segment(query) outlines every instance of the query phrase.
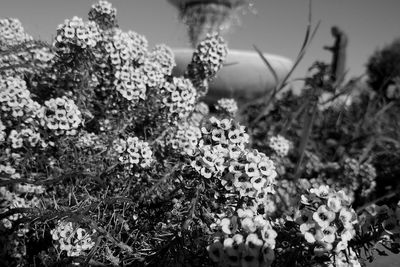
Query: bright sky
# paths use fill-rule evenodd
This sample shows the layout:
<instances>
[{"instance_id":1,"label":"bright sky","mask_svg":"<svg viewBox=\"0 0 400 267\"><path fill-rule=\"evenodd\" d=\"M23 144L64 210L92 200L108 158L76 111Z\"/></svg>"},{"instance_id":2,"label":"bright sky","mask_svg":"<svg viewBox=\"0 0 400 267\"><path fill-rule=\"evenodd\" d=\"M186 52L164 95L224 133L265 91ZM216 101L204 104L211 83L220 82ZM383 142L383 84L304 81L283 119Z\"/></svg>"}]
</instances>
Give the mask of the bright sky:
<instances>
[{"instance_id":1,"label":"bright sky","mask_svg":"<svg viewBox=\"0 0 400 267\"><path fill-rule=\"evenodd\" d=\"M364 73L364 66L368 58L375 49L389 43L395 38L400 36L400 0L314 0L312 6L313 22L321 21L321 26L306 56L295 73L294 77L301 77L314 60L323 60L329 62L331 57L329 52L322 49L323 45L331 45L334 41L330 34L330 26L337 25L349 35L348 58L348 65L350 76L356 76ZM281 55L292 59L296 56L303 39L307 23L308 11L308 0L254 0L254 4L257 14L248 14L242 17L242 24L234 28L228 39L230 48L245 49L252 49L253 43L265 52ZM120 26L123 30L133 30L146 36L152 46L158 43L164 43L172 47L188 47L189 45L185 27L179 22L176 10L164 0L109 0L118 10L117 14ZM50 41L55 34L57 25L61 23L67 18L71 18L76 15L86 19L89 8L96 0L0 0L0 17L16 17L21 20L27 32L35 37Z\"/></svg>"}]
</instances>

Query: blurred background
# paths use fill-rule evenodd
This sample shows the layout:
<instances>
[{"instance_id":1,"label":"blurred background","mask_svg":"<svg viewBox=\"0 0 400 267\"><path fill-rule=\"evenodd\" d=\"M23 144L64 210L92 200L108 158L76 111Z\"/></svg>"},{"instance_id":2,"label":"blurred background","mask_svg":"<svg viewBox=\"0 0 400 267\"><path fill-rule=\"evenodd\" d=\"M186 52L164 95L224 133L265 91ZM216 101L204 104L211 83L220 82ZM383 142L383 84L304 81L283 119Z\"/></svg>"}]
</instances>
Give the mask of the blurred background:
<instances>
[{"instance_id":1,"label":"blurred background","mask_svg":"<svg viewBox=\"0 0 400 267\"><path fill-rule=\"evenodd\" d=\"M362 75L365 71L365 64L369 56L377 49L392 42L395 38L400 36L400 0L395 0L320 0L312 2L312 18L314 26L321 20L320 27L305 57L291 78L303 77L308 67L317 59L329 63L331 59L331 53L323 49L323 45L332 45L334 41L329 29L336 24L341 29L349 36L349 42L347 50L347 60L348 78ZM253 44L257 45L263 52L280 55L294 60L303 41L308 19L308 0L253 0L253 6L240 15L241 21L235 25L227 36L230 48L249 50L253 50ZM185 26L180 22L177 10L165 0L109 0L118 10L117 16L120 27L124 30L133 30L146 36L151 46L163 42L171 47L190 47ZM67 18L71 18L75 15L86 19L89 8L96 0L1 0L0 7L0 17L15 17L20 19L27 32L35 37L51 42L56 32L56 27Z\"/></svg>"}]
</instances>

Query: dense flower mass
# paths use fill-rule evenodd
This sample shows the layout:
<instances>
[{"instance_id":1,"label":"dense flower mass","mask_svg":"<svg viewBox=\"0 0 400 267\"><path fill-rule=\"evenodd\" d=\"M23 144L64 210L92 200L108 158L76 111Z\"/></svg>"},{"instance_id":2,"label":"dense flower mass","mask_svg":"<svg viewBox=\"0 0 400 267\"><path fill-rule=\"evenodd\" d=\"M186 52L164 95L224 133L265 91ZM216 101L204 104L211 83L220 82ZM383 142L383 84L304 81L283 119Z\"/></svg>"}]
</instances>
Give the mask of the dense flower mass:
<instances>
[{"instance_id":1,"label":"dense flower mass","mask_svg":"<svg viewBox=\"0 0 400 267\"><path fill-rule=\"evenodd\" d=\"M349 243L356 236L357 213L351 208L350 198L342 191L337 192L332 190L327 186L321 186L317 188L309 189L309 194L301 196L301 205L299 210L295 213L294 219L299 226L302 234L307 242L314 245L314 254L318 256L325 254L338 254L346 251Z\"/></svg>"},{"instance_id":2,"label":"dense flower mass","mask_svg":"<svg viewBox=\"0 0 400 267\"><path fill-rule=\"evenodd\" d=\"M233 119L222 119L222 120L212 117L206 121L201 129L203 136L204 144L219 145L231 145L243 148L245 144L249 143L249 136L245 130L245 126L241 125Z\"/></svg>"},{"instance_id":3,"label":"dense flower mass","mask_svg":"<svg viewBox=\"0 0 400 267\"><path fill-rule=\"evenodd\" d=\"M171 149L174 153L178 152L184 155L194 156L197 150L198 146L201 136L201 130L196 126L188 124L184 124L182 125L178 125L177 129L172 129L164 133L163 139L164 145Z\"/></svg>"},{"instance_id":4,"label":"dense flower mass","mask_svg":"<svg viewBox=\"0 0 400 267\"><path fill-rule=\"evenodd\" d=\"M43 114L44 114L41 124L56 135L61 135L65 134L70 135L76 135L78 127L82 124L82 115L80 111L76 105L73 100L71 100L64 96L65 97L59 98L54 98L50 99L44 103Z\"/></svg>"},{"instance_id":5,"label":"dense flower mass","mask_svg":"<svg viewBox=\"0 0 400 267\"><path fill-rule=\"evenodd\" d=\"M165 82L163 87L161 88L161 92L164 96L162 102L165 106L168 111L169 117L171 121L182 120L187 118L191 114L194 109L197 94L195 89L189 79L173 77L172 82Z\"/></svg>"},{"instance_id":6,"label":"dense flower mass","mask_svg":"<svg viewBox=\"0 0 400 267\"><path fill-rule=\"evenodd\" d=\"M71 19L67 19L64 23L59 25L57 30L57 34L54 45L59 53L65 54L69 54L73 53L76 48L84 49L89 48L93 48L101 38L100 33L98 27L96 23L91 21L85 22L80 18L75 16Z\"/></svg>"},{"instance_id":7,"label":"dense flower mass","mask_svg":"<svg viewBox=\"0 0 400 267\"><path fill-rule=\"evenodd\" d=\"M61 251L66 251L68 257L76 257L86 255L87 251L93 247L95 243L92 239L92 237L96 232L95 230L89 231L83 228L77 227L71 222L65 221L58 221L56 226L51 232L52 238L55 243L57 248Z\"/></svg>"},{"instance_id":8,"label":"dense flower mass","mask_svg":"<svg viewBox=\"0 0 400 267\"><path fill-rule=\"evenodd\" d=\"M284 157L288 155L290 147L290 141L280 135L276 135L278 136L274 136L270 137L269 142L269 147L280 157Z\"/></svg>"},{"instance_id":9,"label":"dense flower mass","mask_svg":"<svg viewBox=\"0 0 400 267\"><path fill-rule=\"evenodd\" d=\"M149 59L147 57L140 69L143 73L146 78L144 82L149 88L155 88L153 89L159 88L164 84L165 80L165 75L164 75L162 66L157 62L156 61L152 61Z\"/></svg>"},{"instance_id":10,"label":"dense flower mass","mask_svg":"<svg viewBox=\"0 0 400 267\"><path fill-rule=\"evenodd\" d=\"M6 44L8 46L17 45L24 42L32 40L32 37L26 33L25 32L23 27L21 23L18 19L14 18L9 18L5 19L0 19L0 49L1 51Z\"/></svg>"},{"instance_id":11,"label":"dense flower mass","mask_svg":"<svg viewBox=\"0 0 400 267\"><path fill-rule=\"evenodd\" d=\"M119 29L115 29L111 31L112 35L108 37L105 41L104 47L110 59L111 63L117 70L126 65L130 66L134 63L139 64L143 63L147 54L148 43L147 39L143 36L135 32L131 31L125 32Z\"/></svg>"},{"instance_id":12,"label":"dense flower mass","mask_svg":"<svg viewBox=\"0 0 400 267\"><path fill-rule=\"evenodd\" d=\"M114 149L119 155L119 161L126 169L131 170L136 167L145 168L151 167L150 166L153 161L152 151L148 143L140 140L136 137L128 137L126 140L120 139L114 142Z\"/></svg>"},{"instance_id":13,"label":"dense flower mass","mask_svg":"<svg viewBox=\"0 0 400 267\"><path fill-rule=\"evenodd\" d=\"M146 86L144 78L144 74L139 70L132 67L127 66L123 66L120 70L116 71L114 75L115 78L114 83L116 89L121 95L125 99L134 104L138 102L141 98L143 101L146 97Z\"/></svg>"},{"instance_id":14,"label":"dense flower mass","mask_svg":"<svg viewBox=\"0 0 400 267\"><path fill-rule=\"evenodd\" d=\"M11 143L11 147L14 149L22 148L24 145L34 147L38 145L40 140L41 140L40 134L31 129L27 128L18 131L13 129L10 133L8 137L8 138Z\"/></svg>"},{"instance_id":15,"label":"dense flower mass","mask_svg":"<svg viewBox=\"0 0 400 267\"><path fill-rule=\"evenodd\" d=\"M95 90L99 90L107 102L110 95L116 90L122 98L129 103L130 107L136 106L139 101L146 99L147 87L158 86L162 83L164 78L158 65L154 67L154 62L147 59L147 53L148 43L145 37L132 31L124 32L117 28L106 32L100 46L100 53L95 54L96 58L99 63L99 72L96 74L100 87Z\"/></svg>"},{"instance_id":16,"label":"dense flower mass","mask_svg":"<svg viewBox=\"0 0 400 267\"><path fill-rule=\"evenodd\" d=\"M6 127L5 126L1 120L0 118L0 144L5 141L6 137L6 135L5 131Z\"/></svg>"},{"instance_id":17,"label":"dense flower mass","mask_svg":"<svg viewBox=\"0 0 400 267\"><path fill-rule=\"evenodd\" d=\"M54 53L50 49L50 48L41 44L35 44L26 44L27 49L22 50L17 52L13 52L10 47L6 49L0 56L0 65L2 68L0 75L6 76L18 77L16 76L23 77L26 73L32 74L48 69L54 61Z\"/></svg>"},{"instance_id":18,"label":"dense flower mass","mask_svg":"<svg viewBox=\"0 0 400 267\"><path fill-rule=\"evenodd\" d=\"M77 148L84 149L95 149L99 142L99 136L93 133L89 133L85 131L81 131L78 136L79 138L75 144Z\"/></svg>"},{"instance_id":19,"label":"dense flower mass","mask_svg":"<svg viewBox=\"0 0 400 267\"><path fill-rule=\"evenodd\" d=\"M264 201L268 193L274 192L275 177L277 176L274 164L266 155L255 150L250 150L245 148L245 144L248 143L248 135L245 133L244 128L231 119L227 119L219 120L212 116L206 125L202 129L202 138L200 145L199 153L191 165L201 176L207 179L216 178L220 180L223 187L227 190L236 193L241 197L247 197L255 199L260 203Z\"/></svg>"},{"instance_id":20,"label":"dense flower mass","mask_svg":"<svg viewBox=\"0 0 400 267\"><path fill-rule=\"evenodd\" d=\"M193 55L192 60L189 66L188 65L189 76L193 77L197 77L202 80L209 79L215 76L218 71L221 67L227 55L227 47L222 37L217 34L211 34L207 35L206 39L199 43ZM189 73L193 71L193 75Z\"/></svg>"},{"instance_id":21,"label":"dense flower mass","mask_svg":"<svg viewBox=\"0 0 400 267\"><path fill-rule=\"evenodd\" d=\"M111 3L108 3L110 2L104 0L100 0L99 2L93 5L88 14L89 20L93 21L97 23L101 29L106 30L116 26L116 16L117 12L116 8L113 8Z\"/></svg>"},{"instance_id":22,"label":"dense flower mass","mask_svg":"<svg viewBox=\"0 0 400 267\"><path fill-rule=\"evenodd\" d=\"M270 266L274 259L274 250L276 242L277 233L273 228L270 222L261 215L257 215L251 209L238 209L237 214L231 217L224 217L218 220L215 226L217 233L212 244L207 247L211 259L220 266Z\"/></svg>"},{"instance_id":23,"label":"dense flower mass","mask_svg":"<svg viewBox=\"0 0 400 267\"><path fill-rule=\"evenodd\" d=\"M226 116L234 117L236 114L238 110L238 106L236 100L234 99L227 98L223 98L218 100L216 106L216 110L217 110L222 113L228 115Z\"/></svg>"},{"instance_id":24,"label":"dense flower mass","mask_svg":"<svg viewBox=\"0 0 400 267\"><path fill-rule=\"evenodd\" d=\"M16 169L9 164L3 165L2 163L0 166L0 172L2 175L6 175L8 177L13 179L17 179L21 178L20 172L19 174Z\"/></svg>"},{"instance_id":25,"label":"dense flower mass","mask_svg":"<svg viewBox=\"0 0 400 267\"><path fill-rule=\"evenodd\" d=\"M202 41L198 44L196 49L193 54L192 60L188 66L187 72L187 76L191 78L194 85L200 89L204 86L204 81L208 81L214 78L216 74L222 66L227 56L227 46L223 38L216 33L210 34Z\"/></svg>"},{"instance_id":26,"label":"dense flower mass","mask_svg":"<svg viewBox=\"0 0 400 267\"><path fill-rule=\"evenodd\" d=\"M34 62L35 66L37 66L43 69L44 69L50 65L52 64L50 63L54 60L55 56L54 52L52 51L47 47L40 47L42 48L33 49L32 52L32 61Z\"/></svg>"},{"instance_id":27,"label":"dense flower mass","mask_svg":"<svg viewBox=\"0 0 400 267\"><path fill-rule=\"evenodd\" d=\"M31 123L38 114L38 110L40 109L40 105L36 102L31 99L31 95L29 90L27 89L26 82L22 79L18 77L8 77L0 76L0 108L1 110L0 117L3 123L8 127L14 126L21 121L27 124Z\"/></svg>"},{"instance_id":28,"label":"dense flower mass","mask_svg":"<svg viewBox=\"0 0 400 267\"><path fill-rule=\"evenodd\" d=\"M343 163L343 182L351 185L352 190L356 191L360 191L360 193L364 198L371 194L374 190L376 186L376 180L375 182L376 175L376 171L374 166L367 162L360 164L356 159L350 158L346 158Z\"/></svg>"},{"instance_id":29,"label":"dense flower mass","mask_svg":"<svg viewBox=\"0 0 400 267\"><path fill-rule=\"evenodd\" d=\"M176 65L174 55L171 49L167 46L163 44L159 45L156 45L149 54L149 59L150 61L158 63L161 67L162 71L164 75L170 75L172 74L172 70Z\"/></svg>"},{"instance_id":30,"label":"dense flower mass","mask_svg":"<svg viewBox=\"0 0 400 267\"><path fill-rule=\"evenodd\" d=\"M9 191L6 187L0 187L0 199L2 200L0 203L0 212L3 213L16 208L25 208L40 207L40 203L39 199L35 196L31 197L29 201L22 195L20 195L17 193ZM1 225L7 229L11 229L15 223L18 223L18 219L20 219L23 217L23 213L15 213L6 217L1 220ZM18 231L18 235L22 236L29 230L23 227ZM1 167L0 169L0 175L2 172Z\"/></svg>"},{"instance_id":31,"label":"dense flower mass","mask_svg":"<svg viewBox=\"0 0 400 267\"><path fill-rule=\"evenodd\" d=\"M203 120L205 119L208 114L209 116L209 108L207 104L203 102L198 102L195 106L193 111L189 118L188 119L191 125L199 126L201 125Z\"/></svg>"}]
</instances>

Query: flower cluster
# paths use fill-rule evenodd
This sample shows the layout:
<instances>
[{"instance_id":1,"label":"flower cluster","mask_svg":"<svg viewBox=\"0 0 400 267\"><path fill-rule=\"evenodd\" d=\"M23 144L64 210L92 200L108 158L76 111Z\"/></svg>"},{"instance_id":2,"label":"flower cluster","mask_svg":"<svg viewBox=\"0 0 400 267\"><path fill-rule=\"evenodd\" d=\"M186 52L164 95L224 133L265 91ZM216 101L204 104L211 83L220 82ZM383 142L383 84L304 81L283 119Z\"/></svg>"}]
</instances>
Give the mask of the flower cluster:
<instances>
[{"instance_id":1,"label":"flower cluster","mask_svg":"<svg viewBox=\"0 0 400 267\"><path fill-rule=\"evenodd\" d=\"M165 76L163 72L163 67L159 63L155 61L151 61L150 59L146 58L143 64L140 68L145 78L144 81L148 88L160 88L163 84L165 81Z\"/></svg>"},{"instance_id":2,"label":"flower cluster","mask_svg":"<svg viewBox=\"0 0 400 267\"><path fill-rule=\"evenodd\" d=\"M105 0L100 0L99 2L93 5L92 6L88 14L89 20L92 21L96 22L102 30L106 30L117 26L116 17L117 12L116 8L113 8L111 3Z\"/></svg>"},{"instance_id":3,"label":"flower cluster","mask_svg":"<svg viewBox=\"0 0 400 267\"><path fill-rule=\"evenodd\" d=\"M54 54L49 48L45 46L37 48L30 47L32 46L37 46L43 44L25 44L22 50L15 51L11 48L7 49L6 52L0 55L0 65L4 68L0 71L0 75L6 76L18 77L16 76L23 77L25 73L36 74L42 70L50 67L53 62Z\"/></svg>"},{"instance_id":4,"label":"flower cluster","mask_svg":"<svg viewBox=\"0 0 400 267\"><path fill-rule=\"evenodd\" d=\"M56 226L51 232L52 238L56 243L56 247L62 251L66 251L68 257L76 257L86 255L86 251L90 250L94 245L95 243L92 239L93 235L97 232L93 229L91 233L86 229L75 226L72 222L62 221L58 221Z\"/></svg>"},{"instance_id":5,"label":"flower cluster","mask_svg":"<svg viewBox=\"0 0 400 267\"><path fill-rule=\"evenodd\" d=\"M41 124L56 135L64 135L62 134L71 135L76 135L78 127L82 124L82 116L80 111L76 105L73 100L71 100L64 96L65 97L59 98L53 98L44 102L45 106L43 109L43 113L44 115Z\"/></svg>"},{"instance_id":6,"label":"flower cluster","mask_svg":"<svg viewBox=\"0 0 400 267\"><path fill-rule=\"evenodd\" d=\"M193 111L191 115L188 119L189 123L196 126L200 126L205 117L209 114L209 108L207 104L203 102L198 102L195 106Z\"/></svg>"},{"instance_id":7,"label":"flower cluster","mask_svg":"<svg viewBox=\"0 0 400 267\"><path fill-rule=\"evenodd\" d=\"M216 178L220 180L222 185L226 190L238 193L240 197L247 197L254 198L260 203L264 201L268 193L274 192L275 177L277 176L274 164L266 155L255 150L251 150L245 149L244 145L248 142L248 135L244 132L244 127L231 120L227 119L219 120L211 116L208 124L201 129L203 136L199 145L200 149L194 161L190 165L203 177L207 179Z\"/></svg>"},{"instance_id":8,"label":"flower cluster","mask_svg":"<svg viewBox=\"0 0 400 267\"><path fill-rule=\"evenodd\" d=\"M204 142L204 144L209 144L214 146L219 145L233 145L242 148L249 142L249 136L245 130L245 126L243 126L231 119L224 119L220 120L214 117L212 117L205 121L203 127L201 128Z\"/></svg>"},{"instance_id":9,"label":"flower cluster","mask_svg":"<svg viewBox=\"0 0 400 267\"><path fill-rule=\"evenodd\" d=\"M11 147L14 149L22 148L24 145L27 146L34 147L38 145L42 140L39 133L29 128L28 128L23 129L18 131L13 129L10 133L8 137L8 138L11 143Z\"/></svg>"},{"instance_id":10,"label":"flower cluster","mask_svg":"<svg viewBox=\"0 0 400 267\"><path fill-rule=\"evenodd\" d=\"M301 196L301 204L300 209L295 212L294 220L300 227L300 231L307 243L312 244L314 255L318 256L334 254L338 254L348 248L348 242L354 238L356 233L357 215L354 210L350 207L350 201L344 191L337 191L332 190L327 186L321 186L318 188L309 189L309 193Z\"/></svg>"},{"instance_id":11,"label":"flower cluster","mask_svg":"<svg viewBox=\"0 0 400 267\"><path fill-rule=\"evenodd\" d=\"M350 203L353 203L356 197L356 193L351 185L346 184L341 181L336 177L327 177L323 175L320 176L320 177L308 179L301 179L302 183L301 184L303 190L309 190L313 188L318 188L321 186L328 186L332 189L338 191L344 191Z\"/></svg>"},{"instance_id":12,"label":"flower cluster","mask_svg":"<svg viewBox=\"0 0 400 267\"><path fill-rule=\"evenodd\" d=\"M89 133L85 131L81 131L79 134L77 142L75 144L76 147L82 149L94 148L98 142L99 141L99 137L95 134L93 133Z\"/></svg>"},{"instance_id":13,"label":"flower cluster","mask_svg":"<svg viewBox=\"0 0 400 267\"><path fill-rule=\"evenodd\" d=\"M166 132L164 138L165 146L170 147L172 151L180 153L180 154L185 155L193 156L197 150L198 144L201 137L201 132L199 128L195 126L188 124L179 124L177 127Z\"/></svg>"},{"instance_id":14,"label":"flower cluster","mask_svg":"<svg viewBox=\"0 0 400 267\"><path fill-rule=\"evenodd\" d=\"M238 107L237 103L235 99L227 98L223 98L218 100L216 105L215 107L217 111L221 112L221 113L230 117L235 117L236 114L238 110Z\"/></svg>"},{"instance_id":15,"label":"flower cluster","mask_svg":"<svg viewBox=\"0 0 400 267\"><path fill-rule=\"evenodd\" d=\"M136 105L139 100L146 98L146 85L150 84L154 79L155 74L149 78L145 75L149 74L150 76L152 68L151 64L144 64L146 60L148 43L145 37L134 32L133 31L125 32L119 29L114 29L105 36L102 45L104 52L99 54L99 58L101 70L101 78L102 84L108 86L113 85L115 89L124 99L128 100L131 104ZM107 99L110 93L107 93L105 98Z\"/></svg>"},{"instance_id":16,"label":"flower cluster","mask_svg":"<svg viewBox=\"0 0 400 267\"><path fill-rule=\"evenodd\" d=\"M359 177L360 181L360 189L361 193L360 193L362 197L366 197L370 195L375 189L376 185L376 181L375 180L377 176L376 170L374 166L372 164L368 163L364 163L360 165Z\"/></svg>"},{"instance_id":17,"label":"flower cluster","mask_svg":"<svg viewBox=\"0 0 400 267\"><path fill-rule=\"evenodd\" d=\"M32 40L31 36L25 33L24 29L21 23L18 19L12 18L7 18L5 19L0 19L0 50L2 50L3 45L11 46L20 44L21 43Z\"/></svg>"},{"instance_id":18,"label":"flower cluster","mask_svg":"<svg viewBox=\"0 0 400 267\"><path fill-rule=\"evenodd\" d=\"M282 136L280 135L276 135L278 136L273 136L269 138L268 146L276 153L278 157L284 157L288 155L290 149L291 143L291 142Z\"/></svg>"},{"instance_id":19,"label":"flower cluster","mask_svg":"<svg viewBox=\"0 0 400 267\"><path fill-rule=\"evenodd\" d=\"M47 47L42 47L40 48L34 49L30 52L32 52L32 61L34 62L35 66L39 67L43 69L47 68L50 66L51 66L53 59L54 61L55 55L53 51L52 51Z\"/></svg>"},{"instance_id":20,"label":"flower cluster","mask_svg":"<svg viewBox=\"0 0 400 267\"><path fill-rule=\"evenodd\" d=\"M214 77L218 71L222 66L226 58L227 54L227 47L225 42L222 37L215 33L213 34L208 34L206 38L201 42L198 45L196 49L193 54L191 62L188 66L187 71L187 75L192 81L195 86L202 89L204 81L208 81L214 78Z\"/></svg>"},{"instance_id":21,"label":"flower cluster","mask_svg":"<svg viewBox=\"0 0 400 267\"><path fill-rule=\"evenodd\" d=\"M227 119L219 120L212 116L201 129L202 133L202 138L199 145L200 148L199 153L196 158L191 164L193 168L205 178L209 179L209 178L214 177L221 178L228 166L230 158L236 162L243 153L245 143L248 143L248 136L245 132L243 127L231 120ZM232 170L235 170L234 166L232 166Z\"/></svg>"},{"instance_id":22,"label":"flower cluster","mask_svg":"<svg viewBox=\"0 0 400 267\"><path fill-rule=\"evenodd\" d=\"M146 168L150 167L151 163L153 162L152 151L148 143L144 141L140 140L136 137L128 137L126 140L120 139L114 142L114 149L119 155L119 160L123 165L126 169L130 170L136 167Z\"/></svg>"},{"instance_id":23,"label":"flower cluster","mask_svg":"<svg viewBox=\"0 0 400 267\"><path fill-rule=\"evenodd\" d=\"M45 192L45 187L42 185L35 185L27 183L15 183L13 187L14 192L15 192L19 194L33 194L37 195L42 194Z\"/></svg>"},{"instance_id":24,"label":"flower cluster","mask_svg":"<svg viewBox=\"0 0 400 267\"><path fill-rule=\"evenodd\" d=\"M360 164L356 159L350 158L344 159L343 168L343 182L351 185L352 189L355 191L359 190L362 197L366 197L371 194L374 190L376 186L376 171L374 166L367 162Z\"/></svg>"},{"instance_id":25,"label":"flower cluster","mask_svg":"<svg viewBox=\"0 0 400 267\"><path fill-rule=\"evenodd\" d=\"M24 198L13 192L11 192L5 187L0 187L0 213L2 214L7 211L16 208L28 208L39 207L40 205L39 199L35 196L34 196L28 200ZM23 217L23 213L15 213L1 220L2 225L9 230L13 226L12 223ZM23 235L29 230L23 227L19 229L18 235Z\"/></svg>"},{"instance_id":26,"label":"flower cluster","mask_svg":"<svg viewBox=\"0 0 400 267\"><path fill-rule=\"evenodd\" d=\"M101 37L97 24L93 21L85 22L80 18L75 16L71 19L65 20L64 24L60 24L57 29L57 34L54 45L56 48L58 53L67 54L73 53L77 47L78 48L83 49L95 47L98 41L100 41Z\"/></svg>"},{"instance_id":27,"label":"flower cluster","mask_svg":"<svg viewBox=\"0 0 400 267\"><path fill-rule=\"evenodd\" d=\"M0 144L6 140L6 131L5 133L6 128L1 119L0 120Z\"/></svg>"},{"instance_id":28,"label":"flower cluster","mask_svg":"<svg viewBox=\"0 0 400 267\"><path fill-rule=\"evenodd\" d=\"M232 186L236 192L238 190L240 197L246 197L255 198L257 204L264 204L269 193L274 193L275 191L274 187L275 183L275 179L277 175L273 161L264 154L259 152L256 150L245 150L243 154L235 161L231 162L229 168L230 174L223 177L221 182L228 191Z\"/></svg>"},{"instance_id":29,"label":"flower cluster","mask_svg":"<svg viewBox=\"0 0 400 267\"><path fill-rule=\"evenodd\" d=\"M314 153L309 151L305 151L305 158L306 160L304 165L306 174L312 176L315 174L318 174L324 168L324 164L321 159L318 155Z\"/></svg>"},{"instance_id":30,"label":"flower cluster","mask_svg":"<svg viewBox=\"0 0 400 267\"><path fill-rule=\"evenodd\" d=\"M192 60L188 67L189 77L193 77L196 79L205 80L209 80L213 78L221 67L227 55L227 47L223 38L216 33L212 34L208 34L206 38L201 42L198 45L196 49L193 54Z\"/></svg>"},{"instance_id":31,"label":"flower cluster","mask_svg":"<svg viewBox=\"0 0 400 267\"><path fill-rule=\"evenodd\" d=\"M251 209L238 209L237 214L229 218L225 217L218 221L217 225L218 233L213 243L207 247L210 258L221 266L270 266L275 257L274 252L276 241L277 233L273 228L270 222L260 215L256 215Z\"/></svg>"},{"instance_id":32,"label":"flower cluster","mask_svg":"<svg viewBox=\"0 0 400 267\"><path fill-rule=\"evenodd\" d=\"M27 124L32 122L34 118L38 115L37 112L40 108L39 104L31 99L30 92L27 88L25 81L18 77L0 77L0 108L1 110L0 117L5 125L9 127L17 123L21 120Z\"/></svg>"},{"instance_id":33,"label":"flower cluster","mask_svg":"<svg viewBox=\"0 0 400 267\"><path fill-rule=\"evenodd\" d=\"M5 174L12 179L17 179L21 178L21 176L14 167L11 166L10 163L6 164L7 165L0 164L0 174Z\"/></svg>"},{"instance_id":34,"label":"flower cluster","mask_svg":"<svg viewBox=\"0 0 400 267\"><path fill-rule=\"evenodd\" d=\"M148 43L145 37L133 31L125 32L119 29L114 29L105 41L104 48L107 53L112 66L117 70L126 65L131 66L132 63L139 64L143 64L144 61L147 54Z\"/></svg>"},{"instance_id":35,"label":"flower cluster","mask_svg":"<svg viewBox=\"0 0 400 267\"><path fill-rule=\"evenodd\" d=\"M115 88L121 95L125 99L134 104L136 104L140 99L144 100L146 97L146 85L144 81L144 74L138 69L134 69L131 65L130 67L126 65L126 66L121 67L121 69L115 72L114 77L115 78L114 82Z\"/></svg>"},{"instance_id":36,"label":"flower cluster","mask_svg":"<svg viewBox=\"0 0 400 267\"><path fill-rule=\"evenodd\" d=\"M159 64L164 75L171 75L173 69L176 65L174 55L171 49L167 46L163 44L159 45L156 45L149 54L148 57L151 62L155 62Z\"/></svg>"},{"instance_id":37,"label":"flower cluster","mask_svg":"<svg viewBox=\"0 0 400 267\"><path fill-rule=\"evenodd\" d=\"M186 119L190 115L194 108L196 100L196 91L189 79L174 77L171 82L165 82L163 87L161 89L161 93L163 97L162 102L165 106L167 110L169 119L171 121L177 121Z\"/></svg>"}]
</instances>

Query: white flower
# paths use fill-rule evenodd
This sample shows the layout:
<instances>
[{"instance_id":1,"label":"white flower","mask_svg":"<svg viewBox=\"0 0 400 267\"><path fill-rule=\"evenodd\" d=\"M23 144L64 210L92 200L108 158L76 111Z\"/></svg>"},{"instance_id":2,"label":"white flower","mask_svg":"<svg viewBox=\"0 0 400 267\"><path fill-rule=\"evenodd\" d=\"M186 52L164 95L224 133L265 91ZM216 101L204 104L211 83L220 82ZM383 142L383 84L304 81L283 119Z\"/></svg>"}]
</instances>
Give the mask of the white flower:
<instances>
[{"instance_id":1,"label":"white flower","mask_svg":"<svg viewBox=\"0 0 400 267\"><path fill-rule=\"evenodd\" d=\"M327 198L329 194L329 186L327 185L321 185L317 188L312 188L310 189L310 193L314 194L321 198Z\"/></svg>"},{"instance_id":2,"label":"white flower","mask_svg":"<svg viewBox=\"0 0 400 267\"><path fill-rule=\"evenodd\" d=\"M340 210L342 206L341 203L341 199L335 196L328 198L327 205L328 209L336 213Z\"/></svg>"},{"instance_id":3,"label":"white flower","mask_svg":"<svg viewBox=\"0 0 400 267\"><path fill-rule=\"evenodd\" d=\"M331 211L329 211L325 205L321 205L317 210L317 211L313 213L313 218L316 223L322 228L324 229L329 226L329 225L335 218L335 213Z\"/></svg>"},{"instance_id":4,"label":"white flower","mask_svg":"<svg viewBox=\"0 0 400 267\"><path fill-rule=\"evenodd\" d=\"M357 223L357 215L353 209L345 208L340 209L339 218L343 224L345 228L353 228L353 225Z\"/></svg>"}]
</instances>

